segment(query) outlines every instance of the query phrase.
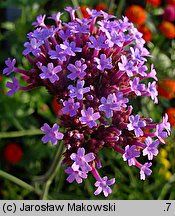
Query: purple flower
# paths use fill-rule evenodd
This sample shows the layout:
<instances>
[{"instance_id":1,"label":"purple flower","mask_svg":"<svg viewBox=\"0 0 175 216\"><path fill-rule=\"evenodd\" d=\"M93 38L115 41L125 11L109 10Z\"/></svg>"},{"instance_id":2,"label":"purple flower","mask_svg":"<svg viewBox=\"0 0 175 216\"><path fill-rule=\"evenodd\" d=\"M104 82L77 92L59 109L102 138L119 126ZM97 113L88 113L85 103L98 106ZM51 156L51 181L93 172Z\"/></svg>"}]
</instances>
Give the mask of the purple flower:
<instances>
[{"instance_id":1,"label":"purple flower","mask_svg":"<svg viewBox=\"0 0 175 216\"><path fill-rule=\"evenodd\" d=\"M78 167L79 166L75 167L74 166L74 170L72 167L68 167L65 171L68 175L69 174L68 178L66 180L70 183L72 183L75 179L78 184L82 183L82 178L85 179L87 178L87 173L79 170Z\"/></svg>"},{"instance_id":2,"label":"purple flower","mask_svg":"<svg viewBox=\"0 0 175 216\"><path fill-rule=\"evenodd\" d=\"M163 122L161 124L167 131L168 135L170 135L170 133L171 129L170 124L168 121L168 116L166 112L165 115L163 118Z\"/></svg>"},{"instance_id":3,"label":"purple flower","mask_svg":"<svg viewBox=\"0 0 175 216\"><path fill-rule=\"evenodd\" d=\"M101 11L93 10L95 9L90 10L88 7L86 10L91 17L93 18L97 18L102 15Z\"/></svg>"},{"instance_id":4,"label":"purple flower","mask_svg":"<svg viewBox=\"0 0 175 216\"><path fill-rule=\"evenodd\" d=\"M152 78L157 81L158 81L157 77L156 76L157 73L155 69L154 70L154 66L155 65L151 64L151 70L149 74L148 73L147 78Z\"/></svg>"},{"instance_id":5,"label":"purple flower","mask_svg":"<svg viewBox=\"0 0 175 216\"><path fill-rule=\"evenodd\" d=\"M49 28L51 29L43 28L45 29L38 28L33 31L35 32L32 32L28 33L28 38L31 40L33 38L37 39L37 41L42 41L42 43L44 43L44 39L45 40L54 34L56 30L54 27Z\"/></svg>"},{"instance_id":6,"label":"purple flower","mask_svg":"<svg viewBox=\"0 0 175 216\"><path fill-rule=\"evenodd\" d=\"M41 41L38 42L36 39L37 38L31 38L30 42L25 42L24 45L26 48L23 52L24 55L26 55L32 52L33 55L35 56L42 51L41 50L39 47L44 43Z\"/></svg>"},{"instance_id":7,"label":"purple flower","mask_svg":"<svg viewBox=\"0 0 175 216\"><path fill-rule=\"evenodd\" d=\"M74 42L68 43L70 42L65 41L65 42L62 43L64 44L60 44L60 48L62 49L64 54L70 56L75 56L76 55L75 52L82 52L82 48L78 47L76 47L76 43Z\"/></svg>"},{"instance_id":8,"label":"purple flower","mask_svg":"<svg viewBox=\"0 0 175 216\"><path fill-rule=\"evenodd\" d=\"M132 114L130 117L129 115L129 120L130 122L127 126L128 130L130 131L134 130L136 137L143 136L143 130L142 132L141 127L145 127L146 126L146 122L144 120L140 120L140 116L138 115L135 116L135 118Z\"/></svg>"},{"instance_id":9,"label":"purple flower","mask_svg":"<svg viewBox=\"0 0 175 216\"><path fill-rule=\"evenodd\" d=\"M108 181L108 177L106 176L104 177L99 181L95 181L97 182L94 184L97 188L98 187L96 191L95 190L94 195L99 195L102 191L105 197L106 197L113 192L112 191L112 190L109 186L115 183L115 178L113 178L109 180Z\"/></svg>"},{"instance_id":10,"label":"purple flower","mask_svg":"<svg viewBox=\"0 0 175 216\"><path fill-rule=\"evenodd\" d=\"M77 78L83 78L86 74L85 70L87 67L87 65L86 64L82 64L84 63L84 59L79 60L75 61L75 65L71 64L68 65L67 69L72 72L72 73L67 76L69 79L74 80Z\"/></svg>"},{"instance_id":11,"label":"purple flower","mask_svg":"<svg viewBox=\"0 0 175 216\"><path fill-rule=\"evenodd\" d=\"M107 13L104 11L102 10L100 11L103 16L104 20L108 20L112 18L115 18L115 16Z\"/></svg>"},{"instance_id":12,"label":"purple flower","mask_svg":"<svg viewBox=\"0 0 175 216\"><path fill-rule=\"evenodd\" d=\"M144 62L140 62L137 66L137 70L138 74L139 74L143 77L145 77L143 79L148 77L148 75L145 71L149 70L148 69L146 65L144 65Z\"/></svg>"},{"instance_id":13,"label":"purple flower","mask_svg":"<svg viewBox=\"0 0 175 216\"><path fill-rule=\"evenodd\" d=\"M38 22L33 22L32 25L36 27L38 26L42 27L46 27L44 23L44 22L46 15L39 15L39 17L38 15L36 19L37 21Z\"/></svg>"},{"instance_id":14,"label":"purple flower","mask_svg":"<svg viewBox=\"0 0 175 216\"><path fill-rule=\"evenodd\" d=\"M70 14L70 16L72 21L75 20L75 11L79 9L79 7L71 8L73 7L67 6L65 9L66 12L67 10Z\"/></svg>"},{"instance_id":15,"label":"purple flower","mask_svg":"<svg viewBox=\"0 0 175 216\"><path fill-rule=\"evenodd\" d=\"M72 164L72 169L75 165L77 166L83 171L87 173L88 172L92 170L91 166L88 163L94 160L95 158L94 154L93 153L89 153L85 155L85 149L83 148L79 148L77 152L77 155L76 153L72 153L70 156L70 158L74 161L75 161L73 165Z\"/></svg>"},{"instance_id":16,"label":"purple flower","mask_svg":"<svg viewBox=\"0 0 175 216\"><path fill-rule=\"evenodd\" d=\"M96 120L100 118L100 116L99 112L95 112L94 114L94 109L91 107L89 107L86 112L86 110L81 110L82 117L79 118L79 120L80 120L82 124L86 124L91 128L95 126L97 126Z\"/></svg>"},{"instance_id":17,"label":"purple flower","mask_svg":"<svg viewBox=\"0 0 175 216\"><path fill-rule=\"evenodd\" d=\"M108 58L107 59L105 54L101 54L100 57L100 59L95 57L94 60L98 65L97 66L98 69L102 71L105 69L111 69L113 67L112 64L112 58L110 57Z\"/></svg>"},{"instance_id":18,"label":"purple flower","mask_svg":"<svg viewBox=\"0 0 175 216\"><path fill-rule=\"evenodd\" d=\"M136 71L136 67L134 66L134 62L130 60L129 62L127 58L127 57L123 55L121 57L122 63L119 62L118 64L120 71L126 72L129 77L132 77L133 76L133 72Z\"/></svg>"},{"instance_id":19,"label":"purple flower","mask_svg":"<svg viewBox=\"0 0 175 216\"><path fill-rule=\"evenodd\" d=\"M143 50L138 47L140 46L136 47L135 49L132 47L130 48L131 52L132 59L137 62L147 61L146 60L146 59L142 57L142 51L140 50Z\"/></svg>"},{"instance_id":20,"label":"purple flower","mask_svg":"<svg viewBox=\"0 0 175 216\"><path fill-rule=\"evenodd\" d=\"M64 101L63 103L64 107L62 109L63 114L69 113L70 117L75 116L77 112L77 109L80 107L80 103L78 102L75 103L73 98L69 98L68 101Z\"/></svg>"},{"instance_id":21,"label":"purple flower","mask_svg":"<svg viewBox=\"0 0 175 216\"><path fill-rule=\"evenodd\" d=\"M135 77L132 82L131 80L130 83L132 92L133 90L137 96L141 96L143 91L145 90L145 84L139 84L140 80L139 77Z\"/></svg>"},{"instance_id":22,"label":"purple flower","mask_svg":"<svg viewBox=\"0 0 175 216\"><path fill-rule=\"evenodd\" d=\"M158 92L156 86L156 82L154 81L155 82L151 83L149 81L147 91L150 95L152 100L154 100L154 104L155 102L157 105L158 102L157 95L158 97Z\"/></svg>"},{"instance_id":23,"label":"purple flower","mask_svg":"<svg viewBox=\"0 0 175 216\"><path fill-rule=\"evenodd\" d=\"M85 82L84 80L80 81L82 80L78 80L77 83L76 87L74 87L71 85L68 86L69 91L70 89L69 96L72 98L77 97L77 99L81 100L83 99L83 95L88 92L90 91L90 87L87 87L83 88L83 87L85 83Z\"/></svg>"},{"instance_id":24,"label":"purple flower","mask_svg":"<svg viewBox=\"0 0 175 216\"><path fill-rule=\"evenodd\" d=\"M167 138L168 136L167 132L164 131L165 127L163 124L158 124L156 127L155 137L156 135L160 141L165 144L164 138Z\"/></svg>"},{"instance_id":25,"label":"purple flower","mask_svg":"<svg viewBox=\"0 0 175 216\"><path fill-rule=\"evenodd\" d=\"M90 48L93 48L97 50L101 50L103 48L107 48L108 46L109 45L105 44L106 38L102 35L100 35L97 39L93 36L90 36L89 40L92 42L90 43L89 41L88 45Z\"/></svg>"},{"instance_id":26,"label":"purple flower","mask_svg":"<svg viewBox=\"0 0 175 216\"><path fill-rule=\"evenodd\" d=\"M64 14L60 12L53 14L49 17L48 18L48 19L52 19L55 20L56 23L60 23L61 22L60 17Z\"/></svg>"},{"instance_id":27,"label":"purple flower","mask_svg":"<svg viewBox=\"0 0 175 216\"><path fill-rule=\"evenodd\" d=\"M110 38L107 40L107 45L108 43L109 47L113 47L114 43L115 44L119 47L122 47L125 41L125 38L123 33L122 32L118 33L117 31L113 30L110 34L110 36L106 35Z\"/></svg>"},{"instance_id":28,"label":"purple flower","mask_svg":"<svg viewBox=\"0 0 175 216\"><path fill-rule=\"evenodd\" d=\"M130 23L131 30L130 31L131 34L133 39L135 40L136 44L141 44L143 46L144 43L145 45L145 41L142 37L143 34L139 32L137 28L135 28L133 24Z\"/></svg>"},{"instance_id":29,"label":"purple flower","mask_svg":"<svg viewBox=\"0 0 175 216\"><path fill-rule=\"evenodd\" d=\"M159 144L159 141L157 140L153 141L151 137L147 137L145 140L145 142L147 146L143 151L143 156L148 155L148 159L151 160L153 159L153 156L157 156L158 152L158 149L157 148Z\"/></svg>"},{"instance_id":30,"label":"purple flower","mask_svg":"<svg viewBox=\"0 0 175 216\"><path fill-rule=\"evenodd\" d=\"M71 33L69 29L65 30L67 31L60 30L59 33L60 38L66 41L71 35Z\"/></svg>"},{"instance_id":31,"label":"purple flower","mask_svg":"<svg viewBox=\"0 0 175 216\"><path fill-rule=\"evenodd\" d=\"M57 59L61 61L66 61L66 56L64 52L63 54L63 50L64 49L60 48L60 45L56 45L55 49L56 47L56 50L51 50L47 53L50 55L50 59Z\"/></svg>"},{"instance_id":32,"label":"purple flower","mask_svg":"<svg viewBox=\"0 0 175 216\"><path fill-rule=\"evenodd\" d=\"M11 96L15 93L20 89L19 82L15 77L12 77L12 82L7 82L6 87L11 89L12 90L8 91L7 95L10 96Z\"/></svg>"},{"instance_id":33,"label":"purple flower","mask_svg":"<svg viewBox=\"0 0 175 216\"><path fill-rule=\"evenodd\" d=\"M132 145L131 148L128 144L125 148L125 153L123 155L123 160L126 161L128 160L128 165L130 166L135 165L135 157L140 157L140 151L137 150L135 145Z\"/></svg>"},{"instance_id":34,"label":"purple flower","mask_svg":"<svg viewBox=\"0 0 175 216\"><path fill-rule=\"evenodd\" d=\"M79 20L81 19L76 18L77 23L73 25L69 25L69 29L70 28L72 33L76 33L80 34L85 33L83 34L88 33L90 32L89 27L89 25L88 25L90 21L91 20L85 19Z\"/></svg>"},{"instance_id":35,"label":"purple flower","mask_svg":"<svg viewBox=\"0 0 175 216\"><path fill-rule=\"evenodd\" d=\"M107 99L103 97L101 99L101 103L103 103L99 106L99 110L102 111L104 111L106 115L107 118L113 117L113 112L114 110L119 111L120 111L121 107L125 107L127 102L128 102L128 99L124 98L123 97L123 93L120 92L116 95L115 93L111 94L108 95Z\"/></svg>"},{"instance_id":36,"label":"purple flower","mask_svg":"<svg viewBox=\"0 0 175 216\"><path fill-rule=\"evenodd\" d=\"M8 58L5 62L5 63L7 67L5 69L4 67L3 74L4 74L8 76L9 75L14 71L16 62L16 59L13 59L12 62L10 58Z\"/></svg>"},{"instance_id":37,"label":"purple flower","mask_svg":"<svg viewBox=\"0 0 175 216\"><path fill-rule=\"evenodd\" d=\"M49 63L48 63L46 68L46 66L42 66L41 69L43 73L40 74L41 79L49 79L51 83L55 83L54 82L59 80L59 78L57 74L59 72L62 70L61 66L58 66L54 67L53 63Z\"/></svg>"},{"instance_id":38,"label":"purple flower","mask_svg":"<svg viewBox=\"0 0 175 216\"><path fill-rule=\"evenodd\" d=\"M145 180L145 176L148 175L148 176L151 175L152 171L152 170L148 168L153 165L152 164L150 161L148 164L148 162L144 164L140 169L140 178L141 180Z\"/></svg>"},{"instance_id":39,"label":"purple flower","mask_svg":"<svg viewBox=\"0 0 175 216\"><path fill-rule=\"evenodd\" d=\"M42 142L45 143L49 142L50 140L52 144L55 145L56 145L58 140L62 140L64 136L64 134L60 132L58 132L59 128L59 126L55 123L52 128L46 123L41 127L41 131L45 133L46 135L42 138Z\"/></svg>"}]
</instances>

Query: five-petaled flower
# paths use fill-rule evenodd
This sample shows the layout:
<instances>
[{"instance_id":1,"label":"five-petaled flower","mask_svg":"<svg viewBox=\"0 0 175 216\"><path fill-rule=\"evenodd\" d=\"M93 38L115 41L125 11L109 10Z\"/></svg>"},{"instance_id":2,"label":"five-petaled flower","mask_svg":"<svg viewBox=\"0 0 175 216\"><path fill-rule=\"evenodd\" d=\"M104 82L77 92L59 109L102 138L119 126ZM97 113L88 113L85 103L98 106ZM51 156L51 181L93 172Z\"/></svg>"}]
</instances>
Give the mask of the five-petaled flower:
<instances>
[{"instance_id":1,"label":"five-petaled flower","mask_svg":"<svg viewBox=\"0 0 175 216\"><path fill-rule=\"evenodd\" d=\"M69 98L68 101L64 101L63 103L64 107L62 109L63 114L69 113L70 117L75 116L78 108L80 107L80 103L78 102L74 102L74 99L73 98Z\"/></svg>"},{"instance_id":2,"label":"five-petaled flower","mask_svg":"<svg viewBox=\"0 0 175 216\"><path fill-rule=\"evenodd\" d=\"M68 167L65 171L68 175L69 173L69 175L66 180L70 183L72 183L75 179L78 184L82 183L82 179L86 179L87 177L87 173L82 171L78 169L78 165L77 167L74 167L74 170L72 167Z\"/></svg>"},{"instance_id":3,"label":"five-petaled flower","mask_svg":"<svg viewBox=\"0 0 175 216\"><path fill-rule=\"evenodd\" d=\"M159 144L159 140L157 140L153 141L151 137L148 137L145 139L146 147L143 151L143 155L146 156L144 155L148 155L148 159L151 160L152 160L154 155L155 157L158 153L158 149L157 148Z\"/></svg>"},{"instance_id":4,"label":"five-petaled flower","mask_svg":"<svg viewBox=\"0 0 175 216\"><path fill-rule=\"evenodd\" d=\"M128 144L125 148L125 153L123 155L123 160L126 161L128 160L128 165L130 166L135 165L135 157L139 157L140 155L140 151L137 150L135 145L132 145L131 148Z\"/></svg>"},{"instance_id":5,"label":"five-petaled flower","mask_svg":"<svg viewBox=\"0 0 175 216\"><path fill-rule=\"evenodd\" d=\"M107 99L103 97L101 99L101 105L99 106L99 110L105 112L107 118L113 117L113 111L120 111L121 109L121 107L126 107L126 102L127 104L128 100L127 98L123 98L123 94L121 92L117 94L117 95L113 93L114 94L109 94L107 98Z\"/></svg>"},{"instance_id":6,"label":"five-petaled flower","mask_svg":"<svg viewBox=\"0 0 175 216\"><path fill-rule=\"evenodd\" d=\"M11 74L14 70L15 69L16 59L13 59L12 62L10 58L8 58L5 62L5 63L7 67L8 68L3 69L3 74L7 75L7 76Z\"/></svg>"},{"instance_id":7,"label":"five-petaled flower","mask_svg":"<svg viewBox=\"0 0 175 216\"><path fill-rule=\"evenodd\" d=\"M149 162L146 163L141 167L140 172L140 178L141 180L145 180L146 175L149 175L147 176L151 175L152 171L152 170L148 168L153 165L152 164L151 162L147 163Z\"/></svg>"},{"instance_id":8,"label":"five-petaled flower","mask_svg":"<svg viewBox=\"0 0 175 216\"><path fill-rule=\"evenodd\" d=\"M99 112L95 112L94 114L94 109L91 107L90 107L86 110L81 110L82 117L79 118L82 124L86 124L91 128L97 126L96 120L100 118L100 116Z\"/></svg>"},{"instance_id":9,"label":"five-petaled flower","mask_svg":"<svg viewBox=\"0 0 175 216\"><path fill-rule=\"evenodd\" d=\"M72 73L67 76L67 77L72 80L75 80L77 78L83 78L86 74L85 70L87 67L87 65L86 64L82 64L84 63L84 59L79 60L75 61L75 65L71 64L69 64L67 68L67 69Z\"/></svg>"},{"instance_id":10,"label":"five-petaled flower","mask_svg":"<svg viewBox=\"0 0 175 216\"><path fill-rule=\"evenodd\" d=\"M113 185L115 182L115 178L113 178L109 180L108 181L108 177L106 176L104 177L98 181L96 181L95 186L98 187L96 191L93 193L96 195L100 194L102 191L105 197L107 197L110 193L111 195L112 191L110 187L109 186Z\"/></svg>"},{"instance_id":11,"label":"five-petaled flower","mask_svg":"<svg viewBox=\"0 0 175 216\"><path fill-rule=\"evenodd\" d=\"M98 64L97 67L99 70L103 71L105 69L111 69L113 67L112 64L112 58L110 57L108 58L107 59L105 54L101 54L100 57L100 59L96 57L95 56L94 61Z\"/></svg>"},{"instance_id":12,"label":"five-petaled flower","mask_svg":"<svg viewBox=\"0 0 175 216\"><path fill-rule=\"evenodd\" d=\"M132 114L129 118L130 123L127 125L128 130L130 131L134 130L136 137L138 137L143 136L143 132L141 128L141 127L145 127L146 125L146 124L145 120L140 120L140 116L138 115L135 116L135 118Z\"/></svg>"},{"instance_id":13,"label":"five-petaled flower","mask_svg":"<svg viewBox=\"0 0 175 216\"><path fill-rule=\"evenodd\" d=\"M52 141L50 142L54 145L56 145L58 140L62 140L64 136L65 135L57 130L59 130L59 126L55 123L52 128L46 123L41 127L41 132L42 130L45 134L46 135L42 138L42 142L44 143L48 143L46 142Z\"/></svg>"},{"instance_id":14,"label":"five-petaled flower","mask_svg":"<svg viewBox=\"0 0 175 216\"><path fill-rule=\"evenodd\" d=\"M77 166L80 168L81 168L82 171L87 172L91 171L92 169L90 165L88 163L94 160L95 158L94 154L93 153L89 153L85 155L85 149L83 148L79 148L77 152L77 155L76 153L72 153L70 156L70 158L74 161L75 161L73 165L72 166L72 167Z\"/></svg>"},{"instance_id":15,"label":"five-petaled flower","mask_svg":"<svg viewBox=\"0 0 175 216\"><path fill-rule=\"evenodd\" d=\"M17 79L14 77L12 77L12 82L7 82L6 87L10 88L12 90L9 90L7 94L9 95L7 96L11 96L19 90L20 88L18 79Z\"/></svg>"},{"instance_id":16,"label":"five-petaled flower","mask_svg":"<svg viewBox=\"0 0 175 216\"><path fill-rule=\"evenodd\" d=\"M73 85L69 85L68 88L70 91L69 90L69 95L71 98L75 98L75 97L80 100L82 100L85 93L89 92L90 91L90 87L87 87L83 88L85 83L85 82L84 80L80 81L82 80L78 80L75 88Z\"/></svg>"},{"instance_id":17,"label":"five-petaled flower","mask_svg":"<svg viewBox=\"0 0 175 216\"><path fill-rule=\"evenodd\" d=\"M59 76L56 74L62 70L61 66L57 65L59 66L54 67L53 63L48 63L47 68L46 66L42 66L41 69L43 73L40 74L41 79L49 79L51 83L53 83L59 80Z\"/></svg>"}]
</instances>

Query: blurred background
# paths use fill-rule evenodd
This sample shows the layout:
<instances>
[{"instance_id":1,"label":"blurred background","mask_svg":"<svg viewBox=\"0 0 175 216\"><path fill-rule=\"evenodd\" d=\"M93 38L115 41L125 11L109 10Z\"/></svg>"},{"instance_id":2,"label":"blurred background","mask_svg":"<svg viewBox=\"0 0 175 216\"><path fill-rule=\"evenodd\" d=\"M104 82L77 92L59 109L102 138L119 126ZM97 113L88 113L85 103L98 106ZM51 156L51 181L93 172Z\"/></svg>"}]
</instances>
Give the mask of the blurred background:
<instances>
[{"instance_id":1,"label":"blurred background","mask_svg":"<svg viewBox=\"0 0 175 216\"><path fill-rule=\"evenodd\" d=\"M172 128L171 137L166 140L166 144L159 147L160 152L153 162L153 174L143 182L139 178L139 170L134 167L130 167L122 160L121 156L110 150L100 151L100 157L102 160L103 170L101 170L102 176L108 173L109 178L116 177L116 183L113 187L113 192L107 199L175 199L175 133L174 129L175 123L175 17L175 0L145 0L141 1L131 0L107 0L103 1L93 0L70 1L56 0L1 0L0 3L0 107L0 169L17 177L30 184L33 183L39 191L43 184L34 182L34 177L43 174L48 170L53 159L56 151L55 147L48 144L44 146L41 142L41 133L38 129L46 122L53 124L61 109L56 102L56 99L51 97L44 88L35 89L29 92L18 92L12 97L6 96L7 90L5 85L9 78L2 75L2 71L5 66L4 61L9 57L13 58L15 57L19 66L26 69L29 67L26 59L22 55L27 33L34 30L32 24L35 20L37 15L43 14L50 15L59 11L63 11L66 6L75 6L78 2L84 17L89 18L86 9L87 7L92 9L103 10L120 18L125 14L143 34L146 45L153 57L150 61L154 63L158 78L159 104L155 106L147 97L134 102L137 106L137 111L146 117L152 117L155 122L159 122L164 113L168 113L169 118ZM94 180L92 176L79 185L75 183L70 184L66 182L67 175L64 173L64 169L61 166L52 184L49 193L49 199L104 199L103 195L96 197L93 195L94 187L93 189ZM23 188L4 178L0 178L0 199L40 199L39 195ZM69 18L64 15L63 18L66 22Z\"/></svg>"}]
</instances>

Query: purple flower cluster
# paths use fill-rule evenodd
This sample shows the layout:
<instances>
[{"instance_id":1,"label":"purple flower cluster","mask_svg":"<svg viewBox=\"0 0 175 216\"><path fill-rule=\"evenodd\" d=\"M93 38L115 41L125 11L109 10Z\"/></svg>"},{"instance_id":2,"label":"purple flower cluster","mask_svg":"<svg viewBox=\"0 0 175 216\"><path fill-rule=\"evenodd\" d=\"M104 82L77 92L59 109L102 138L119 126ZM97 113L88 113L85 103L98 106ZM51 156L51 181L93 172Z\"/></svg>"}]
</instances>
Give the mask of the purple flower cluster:
<instances>
[{"instance_id":1,"label":"purple flower cluster","mask_svg":"<svg viewBox=\"0 0 175 216\"><path fill-rule=\"evenodd\" d=\"M145 41L142 39L142 35L126 17L116 20L114 16L108 14L103 11L87 10L90 15L89 19L78 19L75 15L76 8L67 7L65 10L70 14L71 21L67 23L62 23L61 18L62 13L58 13L47 18L45 14L38 16L36 22L33 23L35 30L27 34L28 40L24 45L25 49L23 53L31 65L32 70L28 71L15 67L16 59L4 61L7 66L3 71L4 75L9 75L13 72L20 73L26 76L27 82L27 86L20 86L18 80L12 76L12 82L8 82L7 87L11 89L8 93L9 97L18 90L28 90L39 86L43 86L62 103L62 115L60 115L60 125L54 124L52 128L46 123L40 128L45 134L42 139L43 143L50 141L53 145L57 144L58 140L63 140L66 148L64 156L63 164L68 166L65 171L68 175L67 181L71 183L75 180L78 184L88 177L90 171L96 180L95 185L97 188L94 194L97 195L103 192L104 196L108 196L112 191L110 187L115 182L114 178L108 180L108 176L100 177L98 170L101 166L98 156L98 151L102 148L111 148L122 155L123 160L128 162L128 166L135 166L139 168L140 172L140 179L144 180L146 176L151 174L151 161L158 153L158 147L160 143L165 143L164 139L170 135L170 127L167 114L163 117L163 122L156 124L152 124L152 119L143 117L133 113L133 107L129 105L130 99L138 97L149 97L158 104L156 84L157 79L155 70L153 64L149 67L146 59L151 57L148 50L144 46ZM52 19L56 24L48 27L45 23L45 19ZM145 156L149 160L142 165L138 160L141 156ZM62 132L58 132L60 126Z\"/></svg>"}]
</instances>

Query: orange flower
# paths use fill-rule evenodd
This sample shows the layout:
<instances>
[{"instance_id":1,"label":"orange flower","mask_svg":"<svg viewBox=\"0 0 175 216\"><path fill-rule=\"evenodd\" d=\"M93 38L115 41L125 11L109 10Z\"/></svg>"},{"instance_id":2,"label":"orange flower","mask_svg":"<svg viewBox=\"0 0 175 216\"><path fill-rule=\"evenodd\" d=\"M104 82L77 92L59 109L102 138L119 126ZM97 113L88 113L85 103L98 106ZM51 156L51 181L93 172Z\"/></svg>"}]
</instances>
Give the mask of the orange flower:
<instances>
[{"instance_id":1,"label":"orange flower","mask_svg":"<svg viewBox=\"0 0 175 216\"><path fill-rule=\"evenodd\" d=\"M2 81L2 76L0 74L0 81Z\"/></svg>"},{"instance_id":2,"label":"orange flower","mask_svg":"<svg viewBox=\"0 0 175 216\"><path fill-rule=\"evenodd\" d=\"M57 99L55 96L52 101L52 109L55 115L58 116L62 115L62 110L61 110L63 106L61 105L63 104L59 104L57 101Z\"/></svg>"},{"instance_id":3,"label":"orange flower","mask_svg":"<svg viewBox=\"0 0 175 216\"><path fill-rule=\"evenodd\" d=\"M175 126L175 107L171 107L167 109L166 112L168 115L168 119L171 125L174 126Z\"/></svg>"},{"instance_id":4,"label":"orange flower","mask_svg":"<svg viewBox=\"0 0 175 216\"><path fill-rule=\"evenodd\" d=\"M4 159L8 162L13 164L17 164L21 159L23 155L23 152L19 144L15 143L10 143L6 145L4 149Z\"/></svg>"},{"instance_id":5,"label":"orange flower","mask_svg":"<svg viewBox=\"0 0 175 216\"><path fill-rule=\"evenodd\" d=\"M174 39L175 37L175 25L172 23L167 21L163 21L159 26L159 29L164 35L166 37L169 39Z\"/></svg>"},{"instance_id":6,"label":"orange flower","mask_svg":"<svg viewBox=\"0 0 175 216\"><path fill-rule=\"evenodd\" d=\"M175 0L166 0L167 3L171 5L175 6Z\"/></svg>"},{"instance_id":7,"label":"orange flower","mask_svg":"<svg viewBox=\"0 0 175 216\"><path fill-rule=\"evenodd\" d=\"M98 12L99 11L101 10L106 11L107 9L107 5L104 3L98 3L95 8Z\"/></svg>"},{"instance_id":8,"label":"orange flower","mask_svg":"<svg viewBox=\"0 0 175 216\"><path fill-rule=\"evenodd\" d=\"M90 8L86 5L81 5L80 8L83 15L83 17L88 19L90 16L86 10L88 8Z\"/></svg>"},{"instance_id":9,"label":"orange flower","mask_svg":"<svg viewBox=\"0 0 175 216\"><path fill-rule=\"evenodd\" d=\"M132 5L125 10L125 14L129 19L129 20L135 24L140 25L144 24L146 20L146 11L141 6L137 5Z\"/></svg>"},{"instance_id":10,"label":"orange flower","mask_svg":"<svg viewBox=\"0 0 175 216\"><path fill-rule=\"evenodd\" d=\"M139 27L138 30L143 34L143 38L146 42L151 41L152 37L152 32L151 31L147 26L143 25Z\"/></svg>"},{"instance_id":11,"label":"orange flower","mask_svg":"<svg viewBox=\"0 0 175 216\"><path fill-rule=\"evenodd\" d=\"M167 79L166 79L162 80L162 81L158 83L158 91L159 95L164 97L168 99L171 99L175 97L175 80Z\"/></svg>"},{"instance_id":12,"label":"orange flower","mask_svg":"<svg viewBox=\"0 0 175 216\"><path fill-rule=\"evenodd\" d=\"M146 0L144 1L154 7L158 7L161 3L161 0Z\"/></svg>"}]
</instances>

